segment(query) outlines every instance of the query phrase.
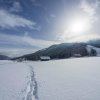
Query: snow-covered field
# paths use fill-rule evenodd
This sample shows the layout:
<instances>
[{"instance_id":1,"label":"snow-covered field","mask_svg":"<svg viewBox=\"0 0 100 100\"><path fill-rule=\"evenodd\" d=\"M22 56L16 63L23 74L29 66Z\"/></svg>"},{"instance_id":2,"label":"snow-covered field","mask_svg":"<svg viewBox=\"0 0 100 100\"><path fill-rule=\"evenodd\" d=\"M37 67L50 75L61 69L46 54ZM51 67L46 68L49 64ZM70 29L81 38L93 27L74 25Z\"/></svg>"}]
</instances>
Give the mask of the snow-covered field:
<instances>
[{"instance_id":1,"label":"snow-covered field","mask_svg":"<svg viewBox=\"0 0 100 100\"><path fill-rule=\"evenodd\" d=\"M23 63L7 61L0 61L0 100L100 100L100 57L88 57L90 58L86 58L68 59L60 60L41 62L42 61L36 62L23 62Z\"/></svg>"},{"instance_id":2,"label":"snow-covered field","mask_svg":"<svg viewBox=\"0 0 100 100\"><path fill-rule=\"evenodd\" d=\"M29 66L28 68L25 64L12 62L10 61L0 61L0 100L23 100L25 94L28 78L27 80L29 73Z\"/></svg>"}]
</instances>

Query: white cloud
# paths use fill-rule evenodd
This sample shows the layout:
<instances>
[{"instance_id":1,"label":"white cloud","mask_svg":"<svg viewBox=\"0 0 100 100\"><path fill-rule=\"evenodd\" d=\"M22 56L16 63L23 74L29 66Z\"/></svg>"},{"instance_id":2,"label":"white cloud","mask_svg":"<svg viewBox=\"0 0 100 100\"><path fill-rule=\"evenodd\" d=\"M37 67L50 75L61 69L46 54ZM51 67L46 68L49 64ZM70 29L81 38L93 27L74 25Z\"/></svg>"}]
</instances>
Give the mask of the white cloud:
<instances>
[{"instance_id":1,"label":"white cloud","mask_svg":"<svg viewBox=\"0 0 100 100\"><path fill-rule=\"evenodd\" d=\"M50 41L38 39L35 39L31 37L29 37L27 32L26 31L25 36L18 36L14 35L16 36L12 35L0 34L0 44L4 44L4 45L8 43L8 44L19 45L26 45L33 46L41 48L45 48L55 43L54 41Z\"/></svg>"},{"instance_id":2,"label":"white cloud","mask_svg":"<svg viewBox=\"0 0 100 100\"><path fill-rule=\"evenodd\" d=\"M26 37L22 37L22 40L23 42L28 44L32 46L37 46L41 48L45 48L56 43L57 42L44 40L38 39L34 39L28 36Z\"/></svg>"},{"instance_id":3,"label":"white cloud","mask_svg":"<svg viewBox=\"0 0 100 100\"><path fill-rule=\"evenodd\" d=\"M80 8L89 16L92 22L94 22L99 18L95 15L97 15L97 10L100 4L100 1L98 0L81 0L81 4Z\"/></svg>"},{"instance_id":4,"label":"white cloud","mask_svg":"<svg viewBox=\"0 0 100 100\"><path fill-rule=\"evenodd\" d=\"M100 35L92 33L88 34L83 34L71 37L69 37L66 35L61 35L61 38L60 36L59 41L60 41L63 42L61 41L66 42L85 42L90 40L99 39L100 39Z\"/></svg>"},{"instance_id":5,"label":"white cloud","mask_svg":"<svg viewBox=\"0 0 100 100\"><path fill-rule=\"evenodd\" d=\"M63 29L60 35L59 33L57 37L59 39L57 40L68 42L85 41L93 39L100 39L100 35L94 32L96 31L94 27L96 27L93 25L95 25L99 18L98 17L98 12L97 12L100 6L99 7L100 3L100 0L80 0L80 1L79 5L78 10L82 12L81 13L77 11L74 16L74 14L72 15L71 13L71 15L67 23L67 25L66 24L66 20L64 24L63 22L63 25L66 26L64 31ZM68 28L70 25L68 22L71 22L72 20L72 25L75 24L73 20L75 20L75 18L76 18L81 21L81 20L83 21L85 19L84 23L86 20L86 26L87 30L84 29L83 31L85 32L80 32L79 34L77 33L72 32L68 30ZM71 29L73 32L72 28L71 26ZM71 11L69 14L70 16Z\"/></svg>"},{"instance_id":6,"label":"white cloud","mask_svg":"<svg viewBox=\"0 0 100 100\"><path fill-rule=\"evenodd\" d=\"M20 3L21 2L15 1L10 9L11 12L18 12L22 11L22 7Z\"/></svg>"},{"instance_id":7,"label":"white cloud","mask_svg":"<svg viewBox=\"0 0 100 100\"><path fill-rule=\"evenodd\" d=\"M5 55L11 57L17 57L27 54L33 53L37 51L37 49L28 49L14 48L0 48L0 53L1 55Z\"/></svg>"},{"instance_id":8,"label":"white cloud","mask_svg":"<svg viewBox=\"0 0 100 100\"><path fill-rule=\"evenodd\" d=\"M0 54L4 54L10 56L10 57L19 56L30 53L32 53L40 49L43 49L48 47L54 44L58 44L56 42L52 41L43 40L39 39L36 39L29 37L27 31L23 37L21 36L8 35L4 34L0 34L0 45L1 45L5 46L5 47L0 47ZM6 47L7 46L5 45L9 45L7 44L15 46L13 47ZM25 45L26 46L27 44L30 48L25 47L27 48L22 47ZM21 46L21 48L19 47L16 46Z\"/></svg>"},{"instance_id":9,"label":"white cloud","mask_svg":"<svg viewBox=\"0 0 100 100\"><path fill-rule=\"evenodd\" d=\"M4 10L0 10L0 27L5 28L9 28L22 27L27 27L35 30L36 26L36 23L29 20L20 16L10 13Z\"/></svg>"}]
</instances>

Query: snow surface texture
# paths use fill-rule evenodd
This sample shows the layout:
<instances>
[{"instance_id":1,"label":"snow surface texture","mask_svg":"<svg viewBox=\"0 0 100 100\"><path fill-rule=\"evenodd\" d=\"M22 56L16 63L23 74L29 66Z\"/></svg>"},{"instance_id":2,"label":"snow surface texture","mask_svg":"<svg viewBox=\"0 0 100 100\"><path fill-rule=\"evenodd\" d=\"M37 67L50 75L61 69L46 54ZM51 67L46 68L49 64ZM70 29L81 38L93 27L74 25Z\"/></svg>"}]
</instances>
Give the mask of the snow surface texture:
<instances>
[{"instance_id":1,"label":"snow surface texture","mask_svg":"<svg viewBox=\"0 0 100 100\"><path fill-rule=\"evenodd\" d=\"M87 58L82 58L70 59L60 60L50 61L40 62L42 61L34 62L25 62L21 63L8 61L0 61L0 100L100 100L100 57L89 57Z\"/></svg>"},{"instance_id":2,"label":"snow surface texture","mask_svg":"<svg viewBox=\"0 0 100 100\"><path fill-rule=\"evenodd\" d=\"M32 67L27 65L26 63L22 63L7 61L0 61L0 100L36 100L37 98L36 92L35 94L34 92L36 91L35 86L36 85L34 75L33 69Z\"/></svg>"}]
</instances>

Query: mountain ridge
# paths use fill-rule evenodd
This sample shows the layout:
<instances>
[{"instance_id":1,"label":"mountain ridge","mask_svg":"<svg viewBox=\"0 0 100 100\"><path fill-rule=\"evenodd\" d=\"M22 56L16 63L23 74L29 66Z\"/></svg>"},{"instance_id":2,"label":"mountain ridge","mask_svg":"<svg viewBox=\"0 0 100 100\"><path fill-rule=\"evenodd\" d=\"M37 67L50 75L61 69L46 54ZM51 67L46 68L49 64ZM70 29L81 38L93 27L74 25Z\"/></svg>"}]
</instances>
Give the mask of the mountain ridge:
<instances>
[{"instance_id":1,"label":"mountain ridge","mask_svg":"<svg viewBox=\"0 0 100 100\"><path fill-rule=\"evenodd\" d=\"M34 53L29 54L21 56L22 57L13 58L13 60L20 59L28 60L32 60L35 61L40 59L40 56L48 56L52 59L63 59L72 57L76 54L80 54L80 57L89 56L96 56L97 54L96 49L92 48L90 48L91 50L91 55L89 51L88 53L87 46L90 45L95 47L97 47L93 45L88 43L60 43L62 44L58 44L52 45L49 47L38 51Z\"/></svg>"}]
</instances>

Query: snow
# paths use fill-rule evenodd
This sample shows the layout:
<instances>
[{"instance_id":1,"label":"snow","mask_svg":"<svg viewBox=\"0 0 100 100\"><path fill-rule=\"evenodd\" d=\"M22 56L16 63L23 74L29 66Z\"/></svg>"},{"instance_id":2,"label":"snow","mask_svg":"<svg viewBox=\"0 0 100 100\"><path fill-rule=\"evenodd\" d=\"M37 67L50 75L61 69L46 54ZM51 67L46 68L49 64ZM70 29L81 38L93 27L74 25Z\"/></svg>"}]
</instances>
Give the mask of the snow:
<instances>
[{"instance_id":1,"label":"snow","mask_svg":"<svg viewBox=\"0 0 100 100\"><path fill-rule=\"evenodd\" d=\"M86 48L89 54L91 53L91 49L94 49L96 52L98 57L99 55L100 57L100 48L99 48L89 45L88 44Z\"/></svg>"},{"instance_id":2,"label":"snow","mask_svg":"<svg viewBox=\"0 0 100 100\"><path fill-rule=\"evenodd\" d=\"M40 59L45 60L50 60L50 57L48 56L40 56Z\"/></svg>"},{"instance_id":3,"label":"snow","mask_svg":"<svg viewBox=\"0 0 100 100\"><path fill-rule=\"evenodd\" d=\"M99 56L98 58L93 57L95 58L80 58L74 59L58 60L56 61L42 62L31 63L29 64L34 65L34 69L36 77L36 79L38 83L38 94L39 100L100 100L100 60Z\"/></svg>"},{"instance_id":4,"label":"snow","mask_svg":"<svg viewBox=\"0 0 100 100\"><path fill-rule=\"evenodd\" d=\"M59 60L44 61L31 62L33 61L20 62L4 61L0 61L0 100L100 100L100 57L88 57L86 58L79 58L69 59Z\"/></svg>"},{"instance_id":5,"label":"snow","mask_svg":"<svg viewBox=\"0 0 100 100\"><path fill-rule=\"evenodd\" d=\"M25 64L21 63L14 62L8 61L0 61L0 100L22 100L24 98L25 86L27 86L27 82L28 78L27 80L29 73L29 69Z\"/></svg>"}]
</instances>

